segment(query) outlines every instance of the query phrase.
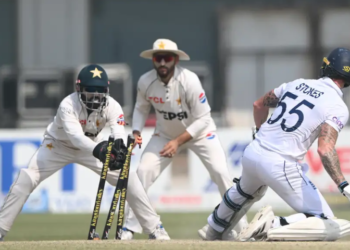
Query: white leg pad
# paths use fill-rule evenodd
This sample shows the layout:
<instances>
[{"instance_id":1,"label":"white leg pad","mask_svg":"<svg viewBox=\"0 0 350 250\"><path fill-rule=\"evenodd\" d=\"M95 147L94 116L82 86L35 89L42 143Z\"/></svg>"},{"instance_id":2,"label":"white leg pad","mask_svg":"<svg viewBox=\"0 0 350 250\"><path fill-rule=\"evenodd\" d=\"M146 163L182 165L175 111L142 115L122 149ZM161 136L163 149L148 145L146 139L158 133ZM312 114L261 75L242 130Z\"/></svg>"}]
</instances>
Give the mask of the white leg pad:
<instances>
[{"instance_id":1,"label":"white leg pad","mask_svg":"<svg viewBox=\"0 0 350 250\"><path fill-rule=\"evenodd\" d=\"M266 192L268 187L265 185L263 186L261 186L252 196L255 198L253 199L248 199L241 205L241 209L233 214L233 215L230 220L230 226L224 230L223 234L227 234L229 232L236 226L243 216L247 213L254 203L258 201L264 196Z\"/></svg>"},{"instance_id":2,"label":"white leg pad","mask_svg":"<svg viewBox=\"0 0 350 250\"><path fill-rule=\"evenodd\" d=\"M334 241L345 236L350 235L350 222L346 220L340 219L323 219L315 217L310 217L306 219L288 225L277 228L270 229L267 233L267 241Z\"/></svg>"}]
</instances>

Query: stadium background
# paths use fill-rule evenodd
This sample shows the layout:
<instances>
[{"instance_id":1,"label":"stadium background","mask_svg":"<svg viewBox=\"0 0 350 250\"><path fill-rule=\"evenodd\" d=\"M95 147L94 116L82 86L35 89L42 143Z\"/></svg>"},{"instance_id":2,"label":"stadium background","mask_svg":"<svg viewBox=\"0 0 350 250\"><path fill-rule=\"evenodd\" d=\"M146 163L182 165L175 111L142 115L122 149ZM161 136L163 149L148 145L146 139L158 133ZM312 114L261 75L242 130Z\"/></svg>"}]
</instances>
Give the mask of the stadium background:
<instances>
[{"instance_id":1,"label":"stadium background","mask_svg":"<svg viewBox=\"0 0 350 250\"><path fill-rule=\"evenodd\" d=\"M306 1L260 0L250 1L228 0L146 0L0 0L0 7L0 138L0 205L20 167L25 167L39 145L46 126L51 121L62 98L74 90L74 79L80 68L87 63L98 63L105 66L111 79L111 95L120 102L126 115L126 120L130 122L136 94L136 84L140 75L153 67L150 61L139 58L141 50L149 49L157 38L170 38L192 57L190 62L181 64L197 73L205 89L218 129L218 133L209 135L207 140L218 135L225 149L232 178L239 175L241 168L240 158L245 147L251 139L250 128L253 124L252 105L254 100L269 90L280 84L300 77L309 78L317 77L322 58L332 49L339 46L350 47L350 34L347 27L350 22L350 1L342 0L322 1ZM32 240L40 235L40 239L85 239L97 187L98 177L82 167L72 164L43 182L27 202L8 240ZM217 190L199 160L191 152L183 151L176 156L173 163L161 176L149 193L152 204L162 215L164 225L173 238L196 238L196 230L204 224L206 216L220 200ZM344 215L349 206L325 172L314 147L307 155L306 160L310 167L308 175L317 187L323 192L338 216ZM343 171L350 180L350 131L347 124L339 139L338 150ZM292 211L270 190L264 199L253 207L253 211L268 203L283 214ZM154 124L154 115L150 114L144 134L145 144L151 136ZM107 186L101 211L107 211L113 190L111 186ZM136 169L142 150L136 149L132 162L132 170ZM350 105L350 92L345 90L344 101ZM54 231L45 230L54 224ZM104 217L100 218L99 225L104 224ZM108 137L108 129L103 132Z\"/></svg>"}]
</instances>

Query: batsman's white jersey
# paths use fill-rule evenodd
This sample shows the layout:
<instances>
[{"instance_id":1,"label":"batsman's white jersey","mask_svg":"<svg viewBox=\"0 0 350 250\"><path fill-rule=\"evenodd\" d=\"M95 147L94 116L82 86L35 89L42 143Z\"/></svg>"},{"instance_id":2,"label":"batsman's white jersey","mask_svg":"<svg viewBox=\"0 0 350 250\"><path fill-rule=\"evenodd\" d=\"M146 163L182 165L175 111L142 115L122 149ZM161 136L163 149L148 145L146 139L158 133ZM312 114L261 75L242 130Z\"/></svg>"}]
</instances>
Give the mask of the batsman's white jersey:
<instances>
[{"instance_id":1,"label":"batsman's white jersey","mask_svg":"<svg viewBox=\"0 0 350 250\"><path fill-rule=\"evenodd\" d=\"M280 103L266 123L263 124L257 134L256 139L262 147L266 148L282 155L287 155L299 160L303 160L304 156L319 134L320 126L325 122L333 127L339 133L348 119L348 109L342 98L342 91L336 86L332 80L328 78L323 79L311 80L299 79L287 84L286 82L274 90L275 95L280 99Z\"/></svg>"},{"instance_id":2,"label":"batsman's white jersey","mask_svg":"<svg viewBox=\"0 0 350 250\"><path fill-rule=\"evenodd\" d=\"M28 168L21 170L17 179L13 184L2 208L0 212L0 228L8 232L12 226L15 219L20 212L25 202L34 189L44 180L62 168L71 163L78 163L90 169L100 176L102 167L102 163L92 155L93 150L97 144L104 139L99 134L106 124L110 124L111 132L116 138L126 138L123 123L123 112L119 104L112 97L108 97L108 106L101 112L94 111L88 115L86 108L82 104L79 99L78 93L73 93L65 98L60 104L53 122L48 125L42 144L30 161ZM127 200L138 218L145 233L153 233L160 221L160 217L156 214L149 201L146 193L136 173L132 171L129 176ZM116 171L108 171L107 180L111 185L115 186L117 182L120 170ZM94 196L97 194L90 194Z\"/></svg>"},{"instance_id":3,"label":"batsman's white jersey","mask_svg":"<svg viewBox=\"0 0 350 250\"><path fill-rule=\"evenodd\" d=\"M208 102L198 76L194 73L176 65L174 75L170 80L168 84L165 84L158 78L156 70L152 70L142 75L138 83L138 94L133 116L133 130L142 131L152 105L155 109L157 122L154 134L144 151L137 172L140 179L146 190L151 186L161 173L171 162L172 158L161 157L159 153L169 141L176 138L186 131L194 138L178 148L178 152L186 148L192 150L200 159L209 172L211 178L218 186L221 196L234 184L228 170L225 153L215 132L216 127L210 113L211 109ZM126 221L125 227L135 232L141 232L136 219L131 211ZM237 230L246 225L246 217L238 226Z\"/></svg>"},{"instance_id":4,"label":"batsman's white jersey","mask_svg":"<svg viewBox=\"0 0 350 250\"><path fill-rule=\"evenodd\" d=\"M329 77L316 80L299 79L282 85L274 90L275 95L279 98L280 102L270 118L262 125L254 141L249 144L244 152L242 160L243 169L239 185L232 187L216 211L208 217L208 224L219 232L225 230L220 220L229 221L234 213L231 207L240 206L247 200L245 194L252 195L262 186L266 185L272 189L297 212L320 216L334 217L334 214L322 195L306 175L308 168L307 164L300 163L307 151L318 136L322 124L327 123L339 132L347 122L349 114L348 109L342 99L343 94L339 88Z\"/></svg>"}]
</instances>

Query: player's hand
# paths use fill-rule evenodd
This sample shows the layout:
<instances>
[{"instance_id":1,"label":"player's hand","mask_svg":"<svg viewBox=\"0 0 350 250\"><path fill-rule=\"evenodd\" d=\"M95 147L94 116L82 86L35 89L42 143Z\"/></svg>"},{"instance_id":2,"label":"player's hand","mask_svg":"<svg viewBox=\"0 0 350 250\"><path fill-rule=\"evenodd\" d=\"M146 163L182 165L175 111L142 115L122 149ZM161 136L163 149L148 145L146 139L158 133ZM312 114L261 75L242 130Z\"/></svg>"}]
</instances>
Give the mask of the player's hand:
<instances>
[{"instance_id":1,"label":"player's hand","mask_svg":"<svg viewBox=\"0 0 350 250\"><path fill-rule=\"evenodd\" d=\"M346 181L345 181L339 185L338 188L341 193L350 200L350 186L348 182Z\"/></svg>"},{"instance_id":2,"label":"player's hand","mask_svg":"<svg viewBox=\"0 0 350 250\"><path fill-rule=\"evenodd\" d=\"M134 132L133 135L135 139L135 142L133 146L133 150L136 146L137 145L139 145L139 148L141 148L142 142L142 137L140 133L138 132Z\"/></svg>"},{"instance_id":3,"label":"player's hand","mask_svg":"<svg viewBox=\"0 0 350 250\"><path fill-rule=\"evenodd\" d=\"M166 157L171 158L176 154L178 147L179 146L177 140L170 140L172 141L168 142L160 152L160 154L162 157Z\"/></svg>"},{"instance_id":4,"label":"player's hand","mask_svg":"<svg viewBox=\"0 0 350 250\"><path fill-rule=\"evenodd\" d=\"M257 134L259 130L259 127L258 129L255 125L252 129L252 137L254 141L255 139L256 132Z\"/></svg>"}]
</instances>

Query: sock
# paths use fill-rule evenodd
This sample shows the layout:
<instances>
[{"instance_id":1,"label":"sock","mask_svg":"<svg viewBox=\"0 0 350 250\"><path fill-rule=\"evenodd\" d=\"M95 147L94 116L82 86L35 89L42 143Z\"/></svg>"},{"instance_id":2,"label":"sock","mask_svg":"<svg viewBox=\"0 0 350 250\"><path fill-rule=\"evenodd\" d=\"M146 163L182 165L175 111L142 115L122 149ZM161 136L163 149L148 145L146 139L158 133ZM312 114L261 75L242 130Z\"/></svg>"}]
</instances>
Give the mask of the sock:
<instances>
[{"instance_id":1,"label":"sock","mask_svg":"<svg viewBox=\"0 0 350 250\"><path fill-rule=\"evenodd\" d=\"M272 228L275 228L291 224L292 223L306 219L307 217L306 215L302 213L298 213L298 214L291 215L286 217L275 216L274 222L273 223Z\"/></svg>"}]
</instances>

